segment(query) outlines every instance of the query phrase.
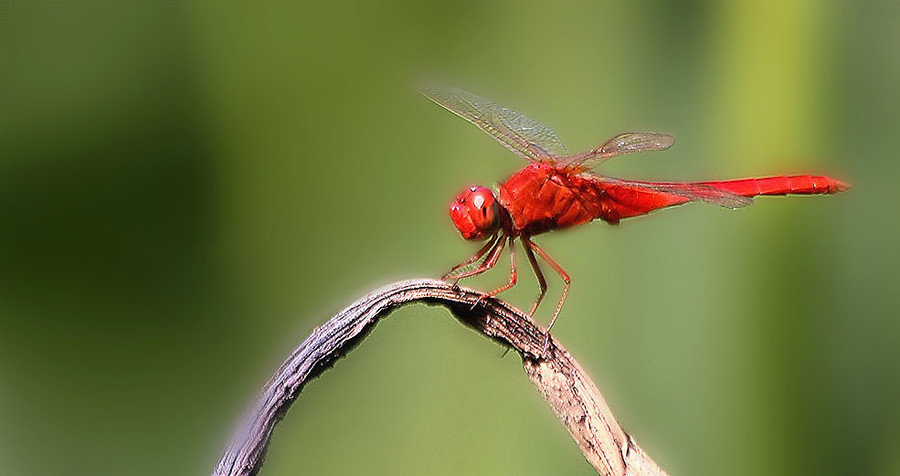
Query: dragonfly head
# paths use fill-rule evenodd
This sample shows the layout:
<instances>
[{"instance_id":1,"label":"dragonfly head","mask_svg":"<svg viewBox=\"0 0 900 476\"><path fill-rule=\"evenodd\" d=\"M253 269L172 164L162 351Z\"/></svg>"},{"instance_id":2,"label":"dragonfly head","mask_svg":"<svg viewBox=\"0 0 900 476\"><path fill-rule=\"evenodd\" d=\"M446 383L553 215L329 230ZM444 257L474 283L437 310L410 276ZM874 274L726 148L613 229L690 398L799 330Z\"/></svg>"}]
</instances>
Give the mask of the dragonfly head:
<instances>
[{"instance_id":1,"label":"dragonfly head","mask_svg":"<svg viewBox=\"0 0 900 476\"><path fill-rule=\"evenodd\" d=\"M472 186L461 192L450 205L450 216L455 226L466 240L480 240L488 237L498 230L500 223L500 206L491 190L481 186Z\"/></svg>"}]
</instances>

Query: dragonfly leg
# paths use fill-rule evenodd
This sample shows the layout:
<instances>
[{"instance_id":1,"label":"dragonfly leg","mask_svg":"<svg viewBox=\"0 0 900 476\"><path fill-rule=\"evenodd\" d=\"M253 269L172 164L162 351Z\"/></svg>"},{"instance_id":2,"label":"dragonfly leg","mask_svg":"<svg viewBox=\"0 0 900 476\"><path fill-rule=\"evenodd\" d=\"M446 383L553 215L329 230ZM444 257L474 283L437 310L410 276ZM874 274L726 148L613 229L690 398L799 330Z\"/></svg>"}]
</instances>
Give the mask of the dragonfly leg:
<instances>
[{"instance_id":1,"label":"dragonfly leg","mask_svg":"<svg viewBox=\"0 0 900 476\"><path fill-rule=\"evenodd\" d=\"M514 237L511 236L503 239L509 243L510 259L510 275L508 283L492 291L486 295L479 297L470 308L473 309L482 301L484 297L493 297L514 287L517 282L517 272L514 241ZM499 256L499 251L496 255ZM500 248L502 251L502 246Z\"/></svg>"},{"instance_id":2,"label":"dragonfly leg","mask_svg":"<svg viewBox=\"0 0 900 476\"><path fill-rule=\"evenodd\" d=\"M555 311L547 328L548 338L549 340L549 333L556 320L565 301L569 290L571 281L569 276L562 267L551 258L539 247L531 241L530 246L558 273L565 283L565 287Z\"/></svg>"},{"instance_id":3,"label":"dragonfly leg","mask_svg":"<svg viewBox=\"0 0 900 476\"><path fill-rule=\"evenodd\" d=\"M540 289L540 294L529 312L529 316L533 317L535 312L545 296L548 286L545 278L533 252L532 247L534 245L527 236L522 236L522 242L526 255L539 283Z\"/></svg>"},{"instance_id":4,"label":"dragonfly leg","mask_svg":"<svg viewBox=\"0 0 900 476\"><path fill-rule=\"evenodd\" d=\"M495 242L493 246L489 250L486 257L479 266L471 270L455 274L453 278L457 280L477 275L482 273L494 267L498 261L501 253L504 248L507 240L502 238Z\"/></svg>"},{"instance_id":5,"label":"dragonfly leg","mask_svg":"<svg viewBox=\"0 0 900 476\"><path fill-rule=\"evenodd\" d=\"M441 277L441 280L454 279L459 280L460 278L455 276L456 272L460 269L470 265L479 260L493 247L497 244L499 236L496 234L491 236L487 243L470 258L456 265Z\"/></svg>"},{"instance_id":6,"label":"dragonfly leg","mask_svg":"<svg viewBox=\"0 0 900 476\"><path fill-rule=\"evenodd\" d=\"M514 239L511 235L508 239L510 258L510 275L508 283L496 289L487 295L493 297L514 287L517 282L517 273Z\"/></svg>"}]
</instances>

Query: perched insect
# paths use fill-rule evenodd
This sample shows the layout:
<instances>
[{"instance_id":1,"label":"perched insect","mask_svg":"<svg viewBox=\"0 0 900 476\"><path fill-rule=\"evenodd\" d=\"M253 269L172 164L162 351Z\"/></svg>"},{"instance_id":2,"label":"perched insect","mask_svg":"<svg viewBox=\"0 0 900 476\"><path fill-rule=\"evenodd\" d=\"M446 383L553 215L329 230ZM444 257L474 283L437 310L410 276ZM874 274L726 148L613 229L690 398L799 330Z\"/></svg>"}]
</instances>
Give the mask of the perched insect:
<instances>
[{"instance_id":1,"label":"perched insect","mask_svg":"<svg viewBox=\"0 0 900 476\"><path fill-rule=\"evenodd\" d=\"M802 175L684 183L629 181L587 173L590 167L610 158L629 153L668 149L674 142L672 135L652 133L625 133L617 135L600 146L585 152L569 155L558 135L546 126L523 115L462 89L444 86L424 88L420 91L431 100L480 128L529 163L499 186L499 197L486 187L473 185L460 193L450 205L450 217L465 240L487 240L486 244L472 257L452 268L442 279L458 280L483 273L496 265L504 248L509 245L511 269L508 283L488 294L493 296L513 287L517 281L514 240L519 238L540 286L540 294L528 314L533 315L546 293L547 283L534 254L544 259L563 279L565 287L547 329L552 328L566 299L571 282L569 274L530 239L535 235L600 219L616 225L622 219L643 215L655 210L694 201L706 202L734 209L749 205L752 197L763 195L803 195L830 194L846 190L850 185L825 176Z\"/></svg>"}]
</instances>

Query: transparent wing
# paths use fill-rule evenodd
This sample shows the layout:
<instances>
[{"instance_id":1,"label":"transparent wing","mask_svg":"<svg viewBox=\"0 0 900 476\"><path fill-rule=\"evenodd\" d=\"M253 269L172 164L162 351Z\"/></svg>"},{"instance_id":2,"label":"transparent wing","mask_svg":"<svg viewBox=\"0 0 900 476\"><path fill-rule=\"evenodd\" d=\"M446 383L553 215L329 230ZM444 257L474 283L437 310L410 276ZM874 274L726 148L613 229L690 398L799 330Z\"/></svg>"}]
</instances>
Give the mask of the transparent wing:
<instances>
[{"instance_id":1,"label":"transparent wing","mask_svg":"<svg viewBox=\"0 0 900 476\"><path fill-rule=\"evenodd\" d=\"M450 86L431 85L420 89L421 93L436 103L475 125L493 137L506 147L525 159L532 161L547 157L563 157L569 154L558 135L548 127L521 114L470 92Z\"/></svg>"},{"instance_id":2,"label":"transparent wing","mask_svg":"<svg viewBox=\"0 0 900 476\"><path fill-rule=\"evenodd\" d=\"M622 133L609 140L598 148L598 158L607 158L629 153L667 149L673 145L675 140L674 136L668 134L652 133Z\"/></svg>"},{"instance_id":3,"label":"transparent wing","mask_svg":"<svg viewBox=\"0 0 900 476\"><path fill-rule=\"evenodd\" d=\"M704 184L629 181L605 177L597 179L606 183L631 188L638 188L653 192L660 192L685 198L692 201L701 201L732 209L748 206L753 202L751 198L739 195Z\"/></svg>"},{"instance_id":4,"label":"transparent wing","mask_svg":"<svg viewBox=\"0 0 900 476\"><path fill-rule=\"evenodd\" d=\"M581 165L590 161L603 161L624 154L647 151L666 150L674 144L675 138L669 134L651 133L622 133L612 138L602 145L594 149L567 157L560 162L565 166Z\"/></svg>"}]
</instances>

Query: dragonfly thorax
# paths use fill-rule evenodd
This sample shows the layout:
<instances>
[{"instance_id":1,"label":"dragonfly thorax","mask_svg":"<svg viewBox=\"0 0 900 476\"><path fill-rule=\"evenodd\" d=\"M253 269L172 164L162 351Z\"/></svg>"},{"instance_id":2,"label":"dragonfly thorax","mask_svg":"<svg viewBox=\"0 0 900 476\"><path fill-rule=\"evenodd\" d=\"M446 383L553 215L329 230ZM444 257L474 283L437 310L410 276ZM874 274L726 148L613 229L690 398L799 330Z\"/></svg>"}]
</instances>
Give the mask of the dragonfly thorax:
<instances>
[{"instance_id":1,"label":"dragonfly thorax","mask_svg":"<svg viewBox=\"0 0 900 476\"><path fill-rule=\"evenodd\" d=\"M466 240L478 240L487 238L496 232L500 226L500 217L501 213L500 206L491 190L481 186L472 186L460 193L450 205L450 216L455 226Z\"/></svg>"}]
</instances>

